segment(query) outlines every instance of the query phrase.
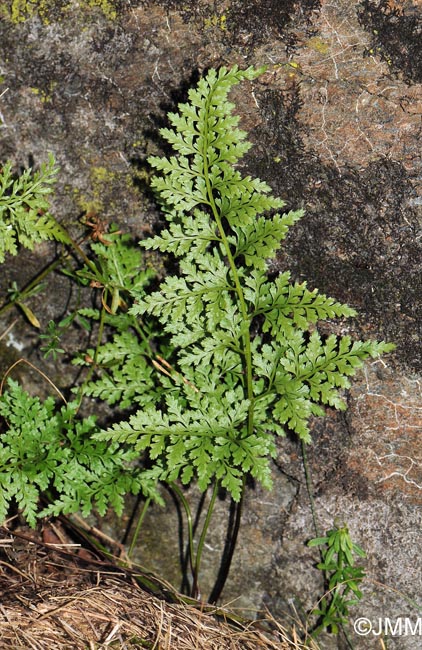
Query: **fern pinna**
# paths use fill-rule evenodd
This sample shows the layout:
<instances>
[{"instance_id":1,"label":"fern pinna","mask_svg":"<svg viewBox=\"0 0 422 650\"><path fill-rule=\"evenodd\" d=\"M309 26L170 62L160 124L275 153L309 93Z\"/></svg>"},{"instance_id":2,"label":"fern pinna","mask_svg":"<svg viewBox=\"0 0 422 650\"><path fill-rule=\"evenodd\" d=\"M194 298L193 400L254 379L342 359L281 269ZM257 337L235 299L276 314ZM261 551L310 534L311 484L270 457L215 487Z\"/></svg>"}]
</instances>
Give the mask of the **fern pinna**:
<instances>
[{"instance_id":1,"label":"fern pinna","mask_svg":"<svg viewBox=\"0 0 422 650\"><path fill-rule=\"evenodd\" d=\"M53 156L50 154L48 163L42 164L38 172L27 168L20 176L15 177L12 172L12 164L8 161L0 171L0 263L4 262L6 253L17 255L19 244L32 250L37 243L52 239L66 243L70 243L67 233L49 213L49 207L48 196L52 193L56 175L58 171Z\"/></svg>"},{"instance_id":2,"label":"fern pinna","mask_svg":"<svg viewBox=\"0 0 422 650\"><path fill-rule=\"evenodd\" d=\"M169 362L175 370L162 377L164 390L159 400L142 408L130 418L97 435L101 438L134 445L138 451L148 451L163 481L189 483L194 477L203 491L211 482L225 487L236 501L241 497L245 476L250 475L267 488L271 487L270 458L276 455L275 436L283 436L288 428L306 442L310 441L309 419L313 415L323 415L325 405L339 409L346 408L340 392L349 386L349 378L365 360L393 348L384 342L353 342L349 336L322 338L315 326L319 319L353 316L355 310L307 288L306 283L291 283L288 271L271 281L267 276L267 261L274 257L289 228L304 215L302 210L279 214L284 202L273 196L267 183L241 174L236 165L251 146L244 131L238 129L239 117L233 114L234 105L227 100L230 89L239 82L254 79L264 70L249 68L243 71L236 68L211 70L189 94L189 103L179 104L179 112L168 115L172 128L161 129L161 135L175 150L173 157L150 157L149 162L159 173L151 182L161 201L168 226L161 234L141 243L146 248L174 254L179 260L179 274L168 276L157 291L146 296L132 291L135 302L131 314L158 316L175 350Z\"/></svg>"}]
</instances>

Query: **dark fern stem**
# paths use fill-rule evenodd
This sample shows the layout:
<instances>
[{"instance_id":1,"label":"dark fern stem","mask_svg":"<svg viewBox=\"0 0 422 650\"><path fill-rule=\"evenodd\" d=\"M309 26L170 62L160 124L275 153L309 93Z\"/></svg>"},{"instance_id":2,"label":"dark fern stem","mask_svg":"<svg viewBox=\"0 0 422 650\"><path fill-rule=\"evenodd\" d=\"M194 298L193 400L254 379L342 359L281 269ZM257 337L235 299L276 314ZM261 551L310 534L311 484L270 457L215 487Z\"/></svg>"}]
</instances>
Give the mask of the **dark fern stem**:
<instances>
[{"instance_id":1,"label":"dark fern stem","mask_svg":"<svg viewBox=\"0 0 422 650\"><path fill-rule=\"evenodd\" d=\"M222 558L216 580L208 599L209 604L216 604L221 596L227 581L230 571L234 553L237 545L239 534L243 508L245 487L243 487L240 501L237 502L231 499L229 511L228 525L225 544L222 554Z\"/></svg>"}]
</instances>

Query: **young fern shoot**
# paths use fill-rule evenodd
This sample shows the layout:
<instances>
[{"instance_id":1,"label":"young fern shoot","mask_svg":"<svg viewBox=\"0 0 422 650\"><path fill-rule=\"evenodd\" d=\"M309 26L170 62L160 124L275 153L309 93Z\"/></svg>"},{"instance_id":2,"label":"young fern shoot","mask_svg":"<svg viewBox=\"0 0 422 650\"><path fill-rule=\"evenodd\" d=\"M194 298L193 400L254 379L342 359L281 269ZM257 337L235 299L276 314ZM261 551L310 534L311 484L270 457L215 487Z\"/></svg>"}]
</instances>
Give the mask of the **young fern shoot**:
<instances>
[{"instance_id":1,"label":"young fern shoot","mask_svg":"<svg viewBox=\"0 0 422 650\"><path fill-rule=\"evenodd\" d=\"M138 451L148 451L162 481L188 483L195 478L202 491L217 480L237 502L242 496L245 476L250 475L267 488L271 488L270 458L276 455L275 438L293 430L303 441L310 442L309 418L324 415L324 406L345 409L340 392L349 386L349 379L369 356L374 357L394 347L383 342L353 342L349 336L323 338L315 327L318 320L354 316L354 310L300 283L291 283L289 272L283 272L273 282L267 278L267 261L273 258L291 226L304 215L301 210L280 214L284 201L272 196L270 187L261 180L242 175L236 165L251 146L227 97L232 87L244 80L253 81L264 69L232 69L211 70L189 94L189 102L179 105L179 112L167 115L173 128L160 129L162 137L170 143L176 153L169 158L152 156L148 161L159 173L151 182L163 205L168 227L161 234L142 242L143 247L173 254L179 261L179 274L166 277L159 290L147 296L132 291L135 302L130 312L136 316L149 314L158 318L169 336L174 350L170 363L179 371L172 379L162 376L164 390L155 403L149 403L126 421L98 434L98 438L133 444Z\"/></svg>"}]
</instances>

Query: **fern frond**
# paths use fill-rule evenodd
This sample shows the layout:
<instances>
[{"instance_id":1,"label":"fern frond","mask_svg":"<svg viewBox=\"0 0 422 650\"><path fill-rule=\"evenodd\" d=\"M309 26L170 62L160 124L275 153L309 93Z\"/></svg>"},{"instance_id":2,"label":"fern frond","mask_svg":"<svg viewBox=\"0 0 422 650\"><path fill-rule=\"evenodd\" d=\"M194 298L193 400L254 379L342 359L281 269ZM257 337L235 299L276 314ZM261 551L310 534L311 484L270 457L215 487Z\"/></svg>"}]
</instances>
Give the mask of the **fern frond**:
<instances>
[{"instance_id":1,"label":"fern frond","mask_svg":"<svg viewBox=\"0 0 422 650\"><path fill-rule=\"evenodd\" d=\"M160 290L145 297L142 303L135 304L131 311L134 315L142 314L147 311L151 314L157 316L162 323L179 323L185 321L188 325L196 322L205 313L212 328L225 314L225 308L230 303L228 295L233 289L229 282L227 265L216 256L208 255L201 264L208 270L200 270L197 264L187 260L182 261L180 265L182 277L168 276L160 286Z\"/></svg>"},{"instance_id":2,"label":"fern frond","mask_svg":"<svg viewBox=\"0 0 422 650\"><path fill-rule=\"evenodd\" d=\"M91 247L95 260L90 267L85 266L77 272L77 276L85 282L92 281L112 292L115 290L128 292L132 291L141 293L154 275L152 270L143 268L141 251L134 246L129 235L122 235L116 230L116 226L112 225L112 230L106 235L109 243L105 244L101 242L91 243Z\"/></svg>"},{"instance_id":3,"label":"fern frond","mask_svg":"<svg viewBox=\"0 0 422 650\"><path fill-rule=\"evenodd\" d=\"M76 418L77 403L70 403L57 410L51 397L43 402L27 393L17 383L9 379L7 389L0 397L0 416L4 421L0 439L0 477L2 481L2 495L0 501L0 522L6 518L10 502L14 499L29 524L34 527L38 517L52 514L69 513L81 510L86 515L95 507L103 514L110 504L121 514L123 504L123 495L130 491L135 492L144 491L150 496L157 495L150 474L143 476L133 464L139 455L133 450L126 450L115 443L110 444L97 442L93 437L98 428L93 417L81 421ZM41 494L48 497L55 493L57 497L52 498L50 505L41 511L39 504Z\"/></svg>"},{"instance_id":4,"label":"fern frond","mask_svg":"<svg viewBox=\"0 0 422 650\"><path fill-rule=\"evenodd\" d=\"M214 168L211 168L210 178L213 190L216 194L216 204L221 213L221 216L225 218L233 228L238 225L245 226L253 224L256 215L273 210L278 210L284 206L284 201L269 194L271 189L267 184L257 179L252 179L249 177L242 178L238 172L233 172L232 177L227 179L228 174L223 170L224 178L220 180L219 174Z\"/></svg>"},{"instance_id":5,"label":"fern frond","mask_svg":"<svg viewBox=\"0 0 422 650\"><path fill-rule=\"evenodd\" d=\"M127 421L113 425L109 430L96 434L98 440L112 440L133 445L139 452L148 450L152 460L160 459L163 469L162 479L173 481L179 478L185 483L195 475L201 490L205 490L214 477L222 480L222 485L228 489L235 500L239 500L243 474L250 472L269 487L270 479L268 457L275 453L272 437L265 435L246 435L245 424L249 406L248 400L239 399L240 392L228 390L217 398L210 393L206 394L192 393L188 399L190 408L186 409L184 405L186 398L180 399L174 394L166 394L166 412L149 407L138 412ZM244 435L239 436L238 427L243 429Z\"/></svg>"},{"instance_id":6,"label":"fern frond","mask_svg":"<svg viewBox=\"0 0 422 650\"><path fill-rule=\"evenodd\" d=\"M324 405L344 408L341 392L348 387L350 377L368 355L385 352L387 348L378 343L354 344L347 337L322 339L315 328L320 320L355 316L352 308L307 287L306 282L292 284L289 272L281 273L273 282L267 278L267 261L274 257L288 230L304 213L300 210L278 214L285 202L273 196L267 183L241 174L236 165L250 146L228 99L229 90L242 79L254 79L261 71L249 69L243 72L236 68L211 70L189 94L189 102L179 105L179 112L168 114L172 128L161 129L161 134L176 152L169 158L151 157L150 164L160 173L151 182L162 203L169 226L161 234L141 245L174 254L179 260L179 275L167 277L158 290L132 307L133 315L149 314L159 318L175 347L174 359L188 386L194 387L200 401L196 405L183 382L168 377L163 382L176 401L178 410L153 408L136 414L130 425L123 423L103 434L108 439L126 440L160 459L169 479L179 478L187 482L196 476L201 488L205 488L213 475L237 497L242 475L249 473L270 485L268 460L273 449L268 441L290 429L308 443L310 439L309 421L312 415L324 415ZM248 406L233 429L224 420L226 392ZM210 414L213 398L219 404L220 416Z\"/></svg>"},{"instance_id":7,"label":"fern frond","mask_svg":"<svg viewBox=\"0 0 422 650\"><path fill-rule=\"evenodd\" d=\"M58 170L52 155L50 154L48 162L42 164L39 171L27 169L17 178L13 175L11 162L7 162L3 167L0 173L0 263L4 261L6 253L17 255L19 244L32 250L35 244L46 240L53 239L60 242L69 243L69 238L66 232L54 218L50 215L48 197L52 193Z\"/></svg>"},{"instance_id":8,"label":"fern frond","mask_svg":"<svg viewBox=\"0 0 422 650\"><path fill-rule=\"evenodd\" d=\"M273 411L274 417L282 424L286 424L306 442L310 441L308 421L311 415L324 415L323 405L328 405L343 411L346 407L340 391L350 386L349 377L354 375L368 357L374 357L392 350L395 346L383 342L365 341L352 341L349 336L338 337L331 334L324 342L318 332L314 331L306 342L304 336L298 333L295 338L290 339L289 344L278 361L279 367L274 376L274 385L280 398L277 402Z\"/></svg>"},{"instance_id":9,"label":"fern frond","mask_svg":"<svg viewBox=\"0 0 422 650\"><path fill-rule=\"evenodd\" d=\"M150 361L151 351L139 338L134 331L127 330L120 333L116 333L110 341L100 346L95 356L95 350L88 350L87 354L91 359L96 358L96 378L84 384L84 396L98 398L106 402L110 405L119 404L121 408L128 408L133 404L144 405L154 400L155 396L153 373L153 367Z\"/></svg>"}]
</instances>

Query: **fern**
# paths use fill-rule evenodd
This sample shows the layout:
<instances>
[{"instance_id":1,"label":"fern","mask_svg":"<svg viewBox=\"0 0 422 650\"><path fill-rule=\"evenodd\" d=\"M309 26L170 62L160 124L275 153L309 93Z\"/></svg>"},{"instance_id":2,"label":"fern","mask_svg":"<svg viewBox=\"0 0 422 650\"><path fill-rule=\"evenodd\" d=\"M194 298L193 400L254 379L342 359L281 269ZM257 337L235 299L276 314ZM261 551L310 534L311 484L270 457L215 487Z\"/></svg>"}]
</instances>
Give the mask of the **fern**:
<instances>
[{"instance_id":1,"label":"fern","mask_svg":"<svg viewBox=\"0 0 422 650\"><path fill-rule=\"evenodd\" d=\"M141 291L154 275L151 269L142 270L142 256L141 251L133 246L129 235L122 235L113 223L107 237L107 242L90 243L94 261L77 271L76 275L85 284L89 282L91 286L107 290L112 295L117 292ZM107 311L115 314L119 305L118 300L114 308Z\"/></svg>"},{"instance_id":2,"label":"fern","mask_svg":"<svg viewBox=\"0 0 422 650\"><path fill-rule=\"evenodd\" d=\"M141 243L143 247L173 254L179 259L179 274L168 276L157 291L147 295L134 289L131 315L158 317L174 349L171 362L177 371L162 379L165 397L147 405L126 421L96 435L97 439L124 442L149 455L160 467L160 479L188 483L195 477L203 491L215 479L230 492L235 501L240 499L244 477L250 475L270 489L271 483L269 459L275 455L275 437L285 435L287 428L309 443L311 416L324 414L324 407L345 408L341 393L349 384L349 379L370 355L374 357L395 347L383 342L352 342L348 336L323 338L315 328L321 319L351 317L355 310L299 283L291 283L288 271L272 281L267 277L268 260L274 257L289 228L304 215L302 210L279 214L285 202L272 196L270 187L260 180L241 175L237 164L251 146L227 97L232 87L243 80L253 80L263 71L250 68L244 71L235 68L210 71L189 94L189 103L179 104L179 112L167 115L173 128L161 129L161 136L171 144L176 154L168 158L153 156L148 161L160 173L151 180L169 225L161 234Z\"/></svg>"},{"instance_id":3,"label":"fern","mask_svg":"<svg viewBox=\"0 0 422 650\"><path fill-rule=\"evenodd\" d=\"M247 476L271 489L271 459L277 455L277 439L290 431L309 444L311 417L323 416L326 408L345 409L344 391L365 359L393 350L394 345L373 341L354 341L348 336L323 336L318 329L320 320L354 317L355 310L296 281L287 270L272 280L268 273L268 264L293 225L304 216L302 209L283 213L284 201L273 196L269 184L241 173L239 162L251 146L228 97L232 87L243 81L253 81L264 69L211 69L176 112L169 114L170 128L161 129L161 135L174 149L170 158L154 156L148 160L157 173L151 181L168 223L161 233L142 242L140 246L175 256L179 269L166 277L157 290L147 291L152 273L143 269L141 251L113 226L107 236L92 244L90 257L49 215L47 199L57 171L52 158L33 175L29 170L14 180L8 163L0 176L0 263L7 253L17 254L19 244L31 248L36 242L51 238L68 243L85 264L79 271L66 271L81 283L100 291L97 308L81 308L58 323L50 322L43 336L45 355L61 353L61 336L75 318L98 335L96 345L80 354L73 362L89 368L76 401L57 408L51 397L42 403L10 380L0 402L0 478L0 521L5 518L11 504L16 504L32 527L41 516L80 511L86 516L94 507L103 515L110 505L119 514L128 491L159 501L157 482L171 483L187 513L192 574L192 595L197 597L200 559L219 487L224 487L236 503L236 520L238 524ZM177 482L188 485L195 480L202 491L213 485L207 515L195 550L191 512ZM84 395L130 411L129 417L102 430L92 416L81 420L76 412ZM326 601L319 613L334 630L347 608L348 601ZM226 565L225 581L239 527L236 523ZM22 296L16 288L12 301L21 306ZM330 534L314 543L330 543ZM335 569L325 557L325 571ZM360 581L360 572L349 575Z\"/></svg>"},{"instance_id":4,"label":"fern","mask_svg":"<svg viewBox=\"0 0 422 650\"><path fill-rule=\"evenodd\" d=\"M0 478L3 488L0 498L0 522L5 518L11 505L15 503L31 526L35 526L37 519L43 516L65 514L80 511L86 516L94 508L103 516L109 506L121 515L125 495L142 492L147 498L162 502L155 487L162 473L159 464L149 469L141 468L139 451L135 448L96 440L94 435L100 431L94 417L78 418L79 400L57 409L52 397L43 402L27 393L15 382L9 379L8 388L0 398L0 421L4 421L0 434ZM121 409L136 404L147 405L155 398L149 329L127 311L131 290L140 295L152 277L152 270L142 270L142 252L133 246L126 235L121 235L114 227L107 235L107 243L91 243L93 259L83 256L86 263L79 271L66 270L77 282L101 290L102 309L79 309L58 323L50 322L42 338L48 342L43 351L55 355L63 350L59 347L62 335L75 319L89 330L93 322L100 321L100 333L106 329L109 340L103 343L101 335L98 348L85 351L74 362L91 368L89 381L74 389L78 394L101 399L112 405L118 402ZM42 509L41 500L49 504Z\"/></svg>"},{"instance_id":5,"label":"fern","mask_svg":"<svg viewBox=\"0 0 422 650\"><path fill-rule=\"evenodd\" d=\"M360 589L360 584L366 576L363 568L355 565L355 555L363 559L366 555L361 547L352 541L347 525L334 522L334 528L328 531L325 537L315 538L308 542L306 546L313 547L320 546L322 562L317 564L317 568L324 572L328 590L319 602L317 608L311 612L319 620L311 635L315 637L325 629L332 633L337 634L340 628L348 622L349 607L358 604L363 595Z\"/></svg>"},{"instance_id":6,"label":"fern","mask_svg":"<svg viewBox=\"0 0 422 650\"><path fill-rule=\"evenodd\" d=\"M39 171L26 170L16 178L12 172L12 166L10 162L6 163L0 173L0 263L4 262L6 253L17 255L19 244L32 250L35 244L50 239L62 242L69 243L69 239L67 233L49 213L49 207L48 196L51 194L58 170L51 154L48 163L42 164Z\"/></svg>"},{"instance_id":7,"label":"fern","mask_svg":"<svg viewBox=\"0 0 422 650\"><path fill-rule=\"evenodd\" d=\"M158 499L155 488L156 480L154 472L142 471L134 465L139 456L134 449L124 449L116 443L109 444L96 441L93 436L98 429L93 416L80 421L76 416L77 403L70 403L57 410L51 397L42 402L26 393L14 380L9 380L6 392L0 396L0 416L6 425L0 433L0 479L2 487L0 494L0 522L5 519L11 504L15 502L30 525L35 526L38 517L71 513L81 510L85 516L95 508L102 516L110 505L120 515L122 511L124 496L131 492L135 494L141 491L146 495ZM40 508L40 496L48 497L50 503L45 509Z\"/></svg>"},{"instance_id":8,"label":"fern","mask_svg":"<svg viewBox=\"0 0 422 650\"><path fill-rule=\"evenodd\" d=\"M74 364L90 366L95 357L96 367L96 377L85 385L83 391L85 396L97 398L111 405L118 404L122 409L129 408L132 404L145 405L151 402L155 396L153 375L154 371L149 359L151 353L149 348L139 336L135 329L119 332L113 332L111 339L99 346L98 350L90 349L84 354L79 356L74 360ZM128 317L126 326L133 326L133 318ZM114 319L107 319L108 323L112 323Z\"/></svg>"},{"instance_id":9,"label":"fern","mask_svg":"<svg viewBox=\"0 0 422 650\"><path fill-rule=\"evenodd\" d=\"M135 248L127 235L122 235L113 227L111 232L107 234L107 244L100 242L90 244L95 260L76 272L76 278L83 283L89 282L92 286L101 290L102 310L85 308L78 310L78 317L90 322L100 321L106 330L108 338L106 342L100 342L96 349L91 348L74 358L74 364L90 366L95 362L95 377L83 385L83 394L88 397L98 398L112 405L118 403L123 410L133 404L146 405L156 398L153 375L154 369L150 361L152 354L149 340L152 336L149 325L143 324L127 311L132 301L131 292L136 291L138 297L143 294L154 273L151 269L142 269L142 254L139 248Z\"/></svg>"}]
</instances>

